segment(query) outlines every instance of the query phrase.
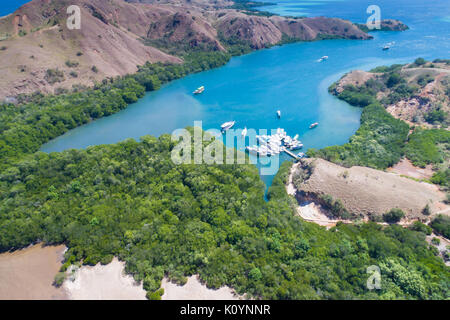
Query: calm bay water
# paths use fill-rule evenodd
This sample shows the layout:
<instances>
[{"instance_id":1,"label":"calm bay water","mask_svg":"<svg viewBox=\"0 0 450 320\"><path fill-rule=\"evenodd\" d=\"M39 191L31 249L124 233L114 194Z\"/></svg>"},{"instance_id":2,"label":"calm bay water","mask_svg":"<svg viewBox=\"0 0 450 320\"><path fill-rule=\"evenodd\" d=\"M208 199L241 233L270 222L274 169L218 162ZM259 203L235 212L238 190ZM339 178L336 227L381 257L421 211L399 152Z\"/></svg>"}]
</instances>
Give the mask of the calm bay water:
<instances>
[{"instance_id":1,"label":"calm bay water","mask_svg":"<svg viewBox=\"0 0 450 320\"><path fill-rule=\"evenodd\" d=\"M290 44L256 52L243 56L234 58L224 67L189 76L166 85L159 91L149 93L142 99L121 112L75 129L43 146L41 151L50 152L118 142L128 138L138 138L147 134L158 136L188 126L199 120L203 122L203 129L219 128L221 123L232 120L236 120L236 128L273 129L281 126L292 136L298 133L305 146L304 150L345 143L358 128L361 110L350 106L327 93L328 86L351 69L370 69L376 66L410 62L420 56L427 59L449 58L450 48L450 1L389 1L383 0L376 3L381 9L382 18L397 18L409 25L410 30L403 32L379 32L371 33L376 39L367 41L341 40L331 40ZM365 22L368 16L365 8L374 1L349 0L345 1L290 1L284 0L273 6L264 7L263 9L284 15L330 16L344 18L356 22ZM201 84L207 88L202 95L194 96L190 93ZM382 45L395 40L395 46L388 51L381 51ZM316 121L321 124L315 130L308 130L309 124ZM317 59L328 54L329 60L318 64ZM261 177L269 186L273 175ZM277 121L275 113L279 108L283 117ZM282 155L281 161L288 158Z\"/></svg>"}]
</instances>

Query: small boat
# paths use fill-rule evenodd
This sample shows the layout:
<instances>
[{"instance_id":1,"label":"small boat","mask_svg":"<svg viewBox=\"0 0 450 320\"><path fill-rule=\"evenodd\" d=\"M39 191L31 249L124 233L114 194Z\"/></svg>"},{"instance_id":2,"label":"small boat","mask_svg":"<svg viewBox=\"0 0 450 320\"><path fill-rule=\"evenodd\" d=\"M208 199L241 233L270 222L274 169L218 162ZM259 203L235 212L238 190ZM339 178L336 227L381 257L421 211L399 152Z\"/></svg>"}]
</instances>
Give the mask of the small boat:
<instances>
[{"instance_id":1,"label":"small boat","mask_svg":"<svg viewBox=\"0 0 450 320\"><path fill-rule=\"evenodd\" d=\"M221 125L221 129L223 133L224 132L230 129L235 125L235 121L228 121L230 122L226 122Z\"/></svg>"},{"instance_id":2,"label":"small boat","mask_svg":"<svg viewBox=\"0 0 450 320\"><path fill-rule=\"evenodd\" d=\"M195 94L199 94L203 93L205 89L204 86L202 86L198 88L192 93Z\"/></svg>"},{"instance_id":3,"label":"small boat","mask_svg":"<svg viewBox=\"0 0 450 320\"><path fill-rule=\"evenodd\" d=\"M281 112L279 109L277 112L277 117L280 118L281 118Z\"/></svg>"},{"instance_id":4,"label":"small boat","mask_svg":"<svg viewBox=\"0 0 450 320\"><path fill-rule=\"evenodd\" d=\"M392 46L396 43L394 42L390 42L386 44L385 44L382 49L384 51L389 50L391 47Z\"/></svg>"},{"instance_id":5,"label":"small boat","mask_svg":"<svg viewBox=\"0 0 450 320\"><path fill-rule=\"evenodd\" d=\"M303 144L299 142L299 143L293 144L288 148L291 150L296 150L301 149L303 148Z\"/></svg>"},{"instance_id":6,"label":"small boat","mask_svg":"<svg viewBox=\"0 0 450 320\"><path fill-rule=\"evenodd\" d=\"M247 134L247 128L245 127L242 131L241 135L243 136L241 137L245 137Z\"/></svg>"},{"instance_id":7,"label":"small boat","mask_svg":"<svg viewBox=\"0 0 450 320\"><path fill-rule=\"evenodd\" d=\"M330 57L326 56L321 57L318 61L319 62L321 62L326 60Z\"/></svg>"},{"instance_id":8,"label":"small boat","mask_svg":"<svg viewBox=\"0 0 450 320\"><path fill-rule=\"evenodd\" d=\"M316 122L312 124L311 124L309 128L312 129L318 126L319 124L320 123Z\"/></svg>"},{"instance_id":9,"label":"small boat","mask_svg":"<svg viewBox=\"0 0 450 320\"><path fill-rule=\"evenodd\" d=\"M301 152L296 155L300 158L301 158L305 157L305 153Z\"/></svg>"}]
</instances>

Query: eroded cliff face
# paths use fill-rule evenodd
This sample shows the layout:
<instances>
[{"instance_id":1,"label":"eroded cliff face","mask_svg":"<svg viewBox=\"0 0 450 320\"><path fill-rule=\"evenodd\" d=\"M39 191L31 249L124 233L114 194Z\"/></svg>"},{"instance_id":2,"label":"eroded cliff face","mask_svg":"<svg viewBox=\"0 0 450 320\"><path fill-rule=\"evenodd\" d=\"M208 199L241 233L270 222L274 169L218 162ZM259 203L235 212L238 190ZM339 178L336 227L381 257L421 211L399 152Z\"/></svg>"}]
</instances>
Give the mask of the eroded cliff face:
<instances>
[{"instance_id":1,"label":"eroded cliff face","mask_svg":"<svg viewBox=\"0 0 450 320\"><path fill-rule=\"evenodd\" d=\"M178 49L183 48L183 52L194 50L226 51L229 42L237 40L254 49L258 49L288 41L307 41L325 38L368 39L372 37L350 22L341 19L320 17L314 18L293 19L276 16L267 17L245 14L228 7L233 3L225 1L218 1L213 4L202 0L169 2L145 1L151 3L129 2L121 0L35 0L21 7L14 13L0 19L0 67L3 71L3 76L0 80L0 99L22 93L32 93L39 90L44 93L53 93L56 87L69 88L79 84L89 86L102 79L137 72L137 66L150 62L182 63ZM66 11L70 5L78 5L81 9L81 30L69 30L66 25L68 15ZM47 70L57 70L64 75L55 82L49 82L46 78Z\"/></svg>"}]
</instances>

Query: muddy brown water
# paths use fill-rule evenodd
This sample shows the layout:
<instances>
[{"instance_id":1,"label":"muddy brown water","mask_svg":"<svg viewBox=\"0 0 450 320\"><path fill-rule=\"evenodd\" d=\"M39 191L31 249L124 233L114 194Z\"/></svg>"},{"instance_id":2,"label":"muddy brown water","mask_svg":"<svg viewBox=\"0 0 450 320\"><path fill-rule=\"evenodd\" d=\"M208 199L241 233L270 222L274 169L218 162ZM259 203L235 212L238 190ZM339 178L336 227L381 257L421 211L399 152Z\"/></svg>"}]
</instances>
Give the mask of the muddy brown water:
<instances>
[{"instance_id":1,"label":"muddy brown water","mask_svg":"<svg viewBox=\"0 0 450 320\"><path fill-rule=\"evenodd\" d=\"M64 245L58 246L43 246L39 244L21 250L0 254L0 300L57 300L68 299L64 289L53 286L54 277L58 272L62 264L63 255L66 249Z\"/></svg>"}]
</instances>

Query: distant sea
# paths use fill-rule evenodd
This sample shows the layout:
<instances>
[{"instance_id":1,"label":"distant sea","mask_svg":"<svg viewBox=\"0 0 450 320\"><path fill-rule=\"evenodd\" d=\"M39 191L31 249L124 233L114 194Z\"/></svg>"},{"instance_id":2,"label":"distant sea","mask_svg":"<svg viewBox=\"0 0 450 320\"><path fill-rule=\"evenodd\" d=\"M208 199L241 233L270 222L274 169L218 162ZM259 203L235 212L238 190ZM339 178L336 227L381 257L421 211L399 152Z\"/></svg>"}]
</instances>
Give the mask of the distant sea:
<instances>
[{"instance_id":1,"label":"distant sea","mask_svg":"<svg viewBox=\"0 0 450 320\"><path fill-rule=\"evenodd\" d=\"M0 6L0 17L7 15L16 11L19 7L28 2L30 2L30 0L3 0Z\"/></svg>"}]
</instances>

